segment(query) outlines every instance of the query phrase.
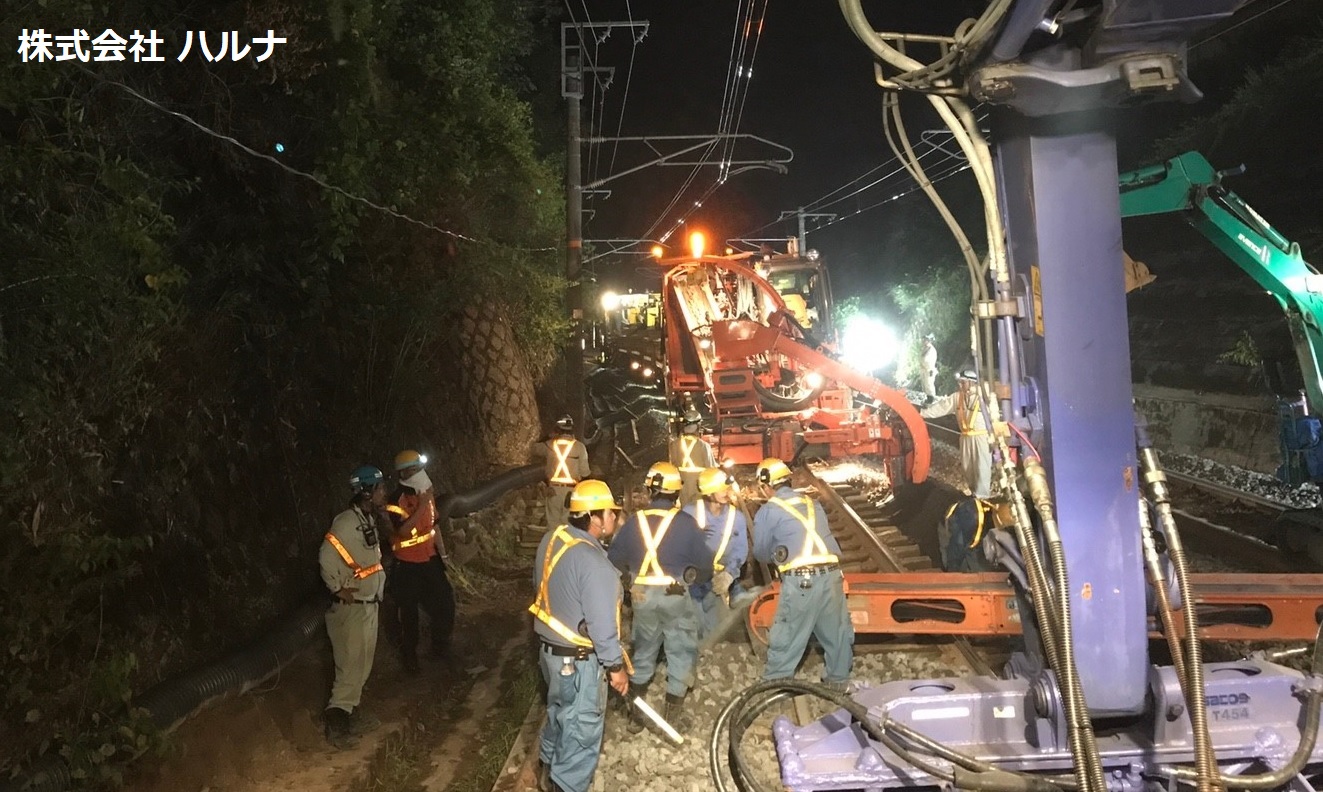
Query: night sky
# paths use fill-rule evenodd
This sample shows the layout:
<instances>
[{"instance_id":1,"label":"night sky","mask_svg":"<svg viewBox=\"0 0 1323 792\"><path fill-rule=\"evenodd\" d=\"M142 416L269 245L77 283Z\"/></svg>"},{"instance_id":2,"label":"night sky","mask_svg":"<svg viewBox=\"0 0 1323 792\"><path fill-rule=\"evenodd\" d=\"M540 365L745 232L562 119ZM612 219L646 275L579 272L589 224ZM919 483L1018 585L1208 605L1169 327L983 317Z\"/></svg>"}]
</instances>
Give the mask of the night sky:
<instances>
[{"instance_id":1,"label":"night sky","mask_svg":"<svg viewBox=\"0 0 1323 792\"><path fill-rule=\"evenodd\" d=\"M881 130L882 91L874 85L870 53L851 33L834 2L754 2L754 19L766 19L754 58L752 36L743 64L753 63L753 78L738 78L747 93L737 129L791 148L795 155L785 175L759 169L737 174L695 207L720 174L717 167L702 167L673 209L664 211L694 169L690 167L653 167L604 185L613 190L610 198L585 197L585 207L597 211L585 224L585 238L640 238L661 218L651 236L657 239L687 214L686 228L702 230L719 239L738 236L779 237L794 235L795 221L774 222L781 211L808 204L892 158ZM584 104L585 135L590 119L598 135L615 136L624 102L622 135L711 134L718 130L737 10L748 5L734 2L679 3L669 0L587 0L588 17L594 21L649 20L649 35L635 48L623 29L594 49L598 67L615 66L615 79L605 94L605 110ZM856 274L885 258L885 215L904 203L936 216L918 193L809 234L809 246L818 248L848 289ZM585 184L649 159L640 143L584 147ZM854 196L855 187L839 192L823 210L845 216L913 186L899 173ZM949 31L963 15L960 3L940 3L948 14L920 13L887 21L910 30ZM597 261L600 280L614 287L628 282L637 269L647 272L645 258L606 258ZM735 151L736 158L755 159L775 152L746 140ZM914 101L914 135L937 124L922 113L926 103ZM584 20L584 3L568 0L576 21ZM896 170L894 162L860 183L865 184ZM965 175L952 177L946 186L958 189ZM669 241L682 241L683 229Z\"/></svg>"},{"instance_id":2,"label":"night sky","mask_svg":"<svg viewBox=\"0 0 1323 792\"><path fill-rule=\"evenodd\" d=\"M839 214L838 221L809 234L809 247L818 249L831 268L838 297L882 288L890 277L956 263L956 247L926 198L917 191L895 200L886 200L915 186L898 172L880 126L882 91L874 85L871 55L849 30L835 2L828 0L752 0L753 20L764 19L761 41L752 35L742 64L754 66L752 78L735 78L747 92L737 130L790 147L795 154L786 174L755 170L735 175L704 199L720 173L716 167L652 167L608 183L610 197L586 195L585 239L661 237L683 217L686 221L669 241L682 244L688 229L700 229L717 239L743 236L782 237L794 235L794 220L775 222L781 212L809 205L879 165L885 166L815 209ZM613 136L711 134L718 130L737 14L748 9L747 2L677 2L673 0L564 0L574 22L649 20L648 37L635 46L626 30L616 30L604 44L590 44L590 57L598 67L615 67L614 81L607 90L583 102L584 135ZM981 3L954 2L865 3L876 28L948 34L962 18L978 14ZM638 142L583 147L585 184L655 157ZM1124 161L1129 146L1142 155L1163 124L1187 111L1170 109L1119 113ZM606 256L589 262L605 288L646 287L642 274L652 274L647 258ZM966 172L951 175L938 186L962 218L972 239L983 236L972 177ZM944 129L920 97L902 97L911 139L922 154L921 132ZM960 163L937 151L924 160L932 175L941 175ZM768 150L746 141L735 152L753 159ZM691 174L693 181L668 212L667 207ZM893 173L861 193L856 188Z\"/></svg>"}]
</instances>

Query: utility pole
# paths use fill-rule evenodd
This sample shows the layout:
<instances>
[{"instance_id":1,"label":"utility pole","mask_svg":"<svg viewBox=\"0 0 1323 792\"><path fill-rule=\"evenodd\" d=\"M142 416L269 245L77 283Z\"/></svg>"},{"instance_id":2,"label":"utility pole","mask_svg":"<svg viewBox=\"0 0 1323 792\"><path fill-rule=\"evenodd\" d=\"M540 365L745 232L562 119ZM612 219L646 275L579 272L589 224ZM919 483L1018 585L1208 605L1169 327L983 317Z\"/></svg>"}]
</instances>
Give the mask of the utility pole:
<instances>
[{"instance_id":1,"label":"utility pole","mask_svg":"<svg viewBox=\"0 0 1323 792\"><path fill-rule=\"evenodd\" d=\"M608 22L582 24L562 23L561 90L567 104L566 218L567 227L566 276L568 282L567 307L572 329L570 342L563 357L565 376L564 390L568 412L583 432L587 414L584 401L584 331L583 287L580 282L582 267L582 236L583 210L581 110L585 74L614 73L613 69L584 66L584 32L591 31L599 43L607 38L613 29L619 27L642 30L635 33L636 44L648 31L648 22Z\"/></svg>"},{"instance_id":2,"label":"utility pole","mask_svg":"<svg viewBox=\"0 0 1323 792\"><path fill-rule=\"evenodd\" d=\"M807 250L806 241L806 219L813 219L824 218L829 222L837 218L837 214L831 213L824 213L806 212L803 207L799 207L796 211L782 211L777 221L793 216L797 216L798 226L798 232L797 236L798 246L797 255L805 256Z\"/></svg>"}]
</instances>

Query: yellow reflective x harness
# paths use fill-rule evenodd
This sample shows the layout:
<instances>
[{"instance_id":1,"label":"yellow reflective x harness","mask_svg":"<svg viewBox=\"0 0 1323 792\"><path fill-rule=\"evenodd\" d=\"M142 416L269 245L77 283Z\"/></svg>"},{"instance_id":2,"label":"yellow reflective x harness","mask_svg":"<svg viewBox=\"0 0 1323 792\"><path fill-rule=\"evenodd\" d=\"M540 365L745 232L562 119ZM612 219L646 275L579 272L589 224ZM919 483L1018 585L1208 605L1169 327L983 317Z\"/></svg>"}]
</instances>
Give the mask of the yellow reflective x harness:
<instances>
[{"instance_id":1,"label":"yellow reflective x harness","mask_svg":"<svg viewBox=\"0 0 1323 792\"><path fill-rule=\"evenodd\" d=\"M774 497L767 502L777 504L788 514L796 519L805 528L805 539L799 555L778 566L778 571L783 572L807 566L839 563L838 557L828 551L824 541L815 529L816 513L813 502L807 498L796 497L788 500ZM801 514L791 505L796 503L805 503L807 507L807 516Z\"/></svg>"},{"instance_id":2,"label":"yellow reflective x harness","mask_svg":"<svg viewBox=\"0 0 1323 792\"><path fill-rule=\"evenodd\" d=\"M657 557L657 551L678 510L645 509L637 512L638 522L645 547L645 554L639 573L634 582L640 585L661 585L668 586L677 582L674 578L664 574ZM654 536L647 519L649 515L661 515L662 519Z\"/></svg>"},{"instance_id":3,"label":"yellow reflective x harness","mask_svg":"<svg viewBox=\"0 0 1323 792\"><path fill-rule=\"evenodd\" d=\"M365 568L360 566L353 558L339 540L332 533L327 533L324 538L330 543L353 573L353 577L357 580L362 580L376 573L384 571L381 563L377 563Z\"/></svg>"},{"instance_id":4,"label":"yellow reflective x harness","mask_svg":"<svg viewBox=\"0 0 1323 792\"><path fill-rule=\"evenodd\" d=\"M410 537L406 539L393 541L392 546L393 550L398 550L422 544L433 539L436 533L435 526L425 534L419 535L416 527L412 529ZM407 520L409 516L408 512L398 505L391 504L386 506L386 510L401 517L402 519Z\"/></svg>"},{"instance_id":5,"label":"yellow reflective x harness","mask_svg":"<svg viewBox=\"0 0 1323 792\"><path fill-rule=\"evenodd\" d=\"M968 547L972 549L977 547L981 540L983 534L985 522L985 513L992 508L982 500L983 499L975 499L977 517L976 524L976 530L973 538ZM947 512L944 519L949 520L956 509L960 505L959 501L950 507Z\"/></svg>"},{"instance_id":6,"label":"yellow reflective x harness","mask_svg":"<svg viewBox=\"0 0 1323 792\"><path fill-rule=\"evenodd\" d=\"M569 628L550 613L548 589L551 575L556 565L567 550L576 545L586 542L569 534L566 527L562 525L556 529L548 543L537 598L529 608L530 613L543 622L560 636L573 645L592 650L593 644L590 639ZM563 543L557 548L557 541Z\"/></svg>"},{"instance_id":7,"label":"yellow reflective x harness","mask_svg":"<svg viewBox=\"0 0 1323 792\"><path fill-rule=\"evenodd\" d=\"M554 568L567 550L578 544L583 544L587 541L568 534L567 526L562 525L557 528L548 543L543 565L543 571L536 600L527 610L572 645L592 651L596 649L590 638L570 629L549 612L549 581ZM622 658L626 671L632 675L635 671L622 643ZM616 615L617 635L621 636L621 621L620 604L617 600ZM562 543L559 548L555 547L558 541Z\"/></svg>"},{"instance_id":8,"label":"yellow reflective x harness","mask_svg":"<svg viewBox=\"0 0 1323 792\"><path fill-rule=\"evenodd\" d=\"M726 549L733 533L733 524L736 510L732 504L726 504L727 516L722 532L720 541L714 556L714 571L718 572L723 571L725 567L720 560ZM700 528L707 529L707 514L704 500L698 499L696 506L696 517Z\"/></svg>"},{"instance_id":9,"label":"yellow reflective x harness","mask_svg":"<svg viewBox=\"0 0 1323 792\"><path fill-rule=\"evenodd\" d=\"M980 397L977 391L972 391L958 395L957 410L957 419L961 433L966 436L979 436L986 435L987 431L982 418ZM972 405L968 402L972 399Z\"/></svg>"},{"instance_id":10,"label":"yellow reflective x harness","mask_svg":"<svg viewBox=\"0 0 1323 792\"><path fill-rule=\"evenodd\" d=\"M551 448L556 458L556 465L549 482L555 484L575 485L577 481L571 473L568 466L569 455L573 450L576 441L568 438L560 438L552 441Z\"/></svg>"},{"instance_id":11,"label":"yellow reflective x harness","mask_svg":"<svg viewBox=\"0 0 1323 792\"><path fill-rule=\"evenodd\" d=\"M681 472L701 472L705 467L696 464L692 458L692 454L701 439L692 435L681 435L679 439L681 451L681 462L678 468Z\"/></svg>"}]
</instances>

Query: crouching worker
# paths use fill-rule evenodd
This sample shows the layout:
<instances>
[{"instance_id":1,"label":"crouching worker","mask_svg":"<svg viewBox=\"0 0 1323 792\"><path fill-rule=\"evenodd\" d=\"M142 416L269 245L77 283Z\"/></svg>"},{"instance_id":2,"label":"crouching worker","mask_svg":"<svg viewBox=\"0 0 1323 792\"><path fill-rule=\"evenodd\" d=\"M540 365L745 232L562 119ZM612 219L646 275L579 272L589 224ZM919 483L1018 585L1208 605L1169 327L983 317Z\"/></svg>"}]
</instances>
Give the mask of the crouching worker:
<instances>
[{"instance_id":1,"label":"crouching worker","mask_svg":"<svg viewBox=\"0 0 1323 792\"><path fill-rule=\"evenodd\" d=\"M545 792L589 792L599 759L603 736L608 685L623 696L629 692L627 661L620 639L620 605L622 593L618 574L608 559L602 543L616 532L619 508L607 484L597 480L583 480L574 487L568 499L569 523L549 530L540 543L534 569L534 584L538 594L530 610L535 617L534 630L540 641L540 667L547 686L547 717L539 742L539 787Z\"/></svg>"},{"instance_id":2,"label":"crouching worker","mask_svg":"<svg viewBox=\"0 0 1323 792\"><path fill-rule=\"evenodd\" d=\"M951 572L984 572L992 569L981 547L983 537L994 528L1010 528L1013 524L1010 507L1004 500L967 497L956 502L948 511L938 530L938 538L943 570Z\"/></svg>"}]
</instances>

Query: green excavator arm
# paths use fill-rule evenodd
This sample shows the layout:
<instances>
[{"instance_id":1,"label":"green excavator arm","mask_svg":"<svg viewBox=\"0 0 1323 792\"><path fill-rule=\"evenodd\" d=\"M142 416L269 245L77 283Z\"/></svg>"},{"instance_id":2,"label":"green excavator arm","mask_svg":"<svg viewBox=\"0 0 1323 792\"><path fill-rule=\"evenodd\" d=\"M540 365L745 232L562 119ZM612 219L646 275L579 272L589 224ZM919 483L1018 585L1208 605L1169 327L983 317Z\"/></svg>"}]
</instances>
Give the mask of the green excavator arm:
<instances>
[{"instance_id":1,"label":"green excavator arm","mask_svg":"<svg viewBox=\"0 0 1323 792\"><path fill-rule=\"evenodd\" d=\"M1223 177L1242 170L1218 172L1199 152L1188 152L1159 164L1119 175L1121 215L1127 217L1177 212L1276 299L1285 311L1305 387L1305 396L1310 415L1323 416L1323 371L1319 370L1323 351L1323 276L1302 258L1299 245L1286 239L1236 194L1222 186Z\"/></svg>"}]
</instances>

